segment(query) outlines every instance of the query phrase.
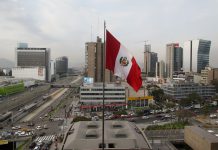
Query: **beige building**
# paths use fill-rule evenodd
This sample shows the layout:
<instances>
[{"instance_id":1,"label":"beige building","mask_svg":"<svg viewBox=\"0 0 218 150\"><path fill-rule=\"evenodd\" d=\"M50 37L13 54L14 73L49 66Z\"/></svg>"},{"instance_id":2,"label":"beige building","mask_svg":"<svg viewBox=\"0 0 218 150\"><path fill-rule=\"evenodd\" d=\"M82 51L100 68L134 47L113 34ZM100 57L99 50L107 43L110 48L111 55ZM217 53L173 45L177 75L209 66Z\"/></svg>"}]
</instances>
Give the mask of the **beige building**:
<instances>
[{"instance_id":1,"label":"beige building","mask_svg":"<svg viewBox=\"0 0 218 150\"><path fill-rule=\"evenodd\" d=\"M208 131L197 126L186 126L184 132L184 139L185 143L189 145L193 150L218 150L218 137L216 135L212 134L212 130L208 130Z\"/></svg>"},{"instance_id":2,"label":"beige building","mask_svg":"<svg viewBox=\"0 0 218 150\"><path fill-rule=\"evenodd\" d=\"M217 81L218 79L218 68L214 68L209 71L208 72L208 82L211 83L211 81L216 79Z\"/></svg>"},{"instance_id":3,"label":"beige building","mask_svg":"<svg viewBox=\"0 0 218 150\"><path fill-rule=\"evenodd\" d=\"M205 67L205 69L201 70L201 79L200 83L203 84L207 85L208 83L209 85L208 75L209 71L213 70L212 69L211 67Z\"/></svg>"},{"instance_id":4,"label":"beige building","mask_svg":"<svg viewBox=\"0 0 218 150\"><path fill-rule=\"evenodd\" d=\"M158 60L157 53L153 52L151 52L151 45L145 45L144 58L144 71L147 77L148 76L155 76L156 67L156 63Z\"/></svg>"},{"instance_id":5,"label":"beige building","mask_svg":"<svg viewBox=\"0 0 218 150\"><path fill-rule=\"evenodd\" d=\"M200 83L202 84L206 84L205 85L211 84L211 81L216 79L217 81L218 79L218 68L205 67L205 69L201 70L201 75L200 73L201 77Z\"/></svg>"},{"instance_id":6,"label":"beige building","mask_svg":"<svg viewBox=\"0 0 218 150\"><path fill-rule=\"evenodd\" d=\"M156 78L158 78L163 79L165 76L165 64L163 60L162 60L156 63Z\"/></svg>"},{"instance_id":7,"label":"beige building","mask_svg":"<svg viewBox=\"0 0 218 150\"><path fill-rule=\"evenodd\" d=\"M104 45L101 38L97 37L97 41L95 42L88 42L84 45L86 46L85 51L85 75L94 79L94 82L102 82L103 80L103 55ZM106 69L105 74L105 81L107 82L111 82L114 78L108 69L107 71Z\"/></svg>"}]
</instances>

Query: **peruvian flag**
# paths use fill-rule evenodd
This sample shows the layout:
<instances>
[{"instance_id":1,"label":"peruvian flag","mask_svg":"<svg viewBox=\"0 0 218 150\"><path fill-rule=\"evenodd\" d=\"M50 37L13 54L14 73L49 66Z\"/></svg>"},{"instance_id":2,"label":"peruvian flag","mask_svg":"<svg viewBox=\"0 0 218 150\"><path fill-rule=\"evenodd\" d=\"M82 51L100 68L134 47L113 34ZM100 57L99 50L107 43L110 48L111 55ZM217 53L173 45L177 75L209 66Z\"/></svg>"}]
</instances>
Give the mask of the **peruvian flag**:
<instances>
[{"instance_id":1,"label":"peruvian flag","mask_svg":"<svg viewBox=\"0 0 218 150\"><path fill-rule=\"evenodd\" d=\"M137 63L135 59L121 43L108 31L106 31L106 68L112 71L115 75L127 80L128 84L137 92L142 85L141 72L141 70Z\"/></svg>"}]
</instances>

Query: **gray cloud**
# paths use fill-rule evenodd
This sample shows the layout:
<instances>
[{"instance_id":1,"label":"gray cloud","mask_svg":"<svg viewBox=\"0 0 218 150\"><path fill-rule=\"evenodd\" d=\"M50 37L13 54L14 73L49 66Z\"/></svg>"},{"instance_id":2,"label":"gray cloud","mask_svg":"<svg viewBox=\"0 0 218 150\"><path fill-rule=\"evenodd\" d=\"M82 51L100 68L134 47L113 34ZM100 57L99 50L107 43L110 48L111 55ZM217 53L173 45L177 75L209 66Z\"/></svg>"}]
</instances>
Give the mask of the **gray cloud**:
<instances>
[{"instance_id":1,"label":"gray cloud","mask_svg":"<svg viewBox=\"0 0 218 150\"><path fill-rule=\"evenodd\" d=\"M216 28L218 25L218 12L216 7L218 4L217 0L206 1L200 0L163 0L149 1L139 0L135 1L129 0L88 0L84 1L74 0L36 0L32 1L28 0L1 0L0 3L0 46L0 56L12 60L14 59L14 48L19 41L28 42L31 47L49 47L52 51L52 59L64 55L69 57L71 65L82 65L84 62L85 41L86 42L91 40L91 25L92 27L92 40L95 40L97 35L103 36L103 21L107 20L107 28L134 54L140 63L143 59L143 42L139 42L147 39L152 46L152 50L159 53L159 59L165 59L165 44L172 42L179 42L182 47L185 40L200 38L212 40L211 57L211 65L218 68L218 63L215 58L215 53L218 46L218 32Z\"/></svg>"}]
</instances>

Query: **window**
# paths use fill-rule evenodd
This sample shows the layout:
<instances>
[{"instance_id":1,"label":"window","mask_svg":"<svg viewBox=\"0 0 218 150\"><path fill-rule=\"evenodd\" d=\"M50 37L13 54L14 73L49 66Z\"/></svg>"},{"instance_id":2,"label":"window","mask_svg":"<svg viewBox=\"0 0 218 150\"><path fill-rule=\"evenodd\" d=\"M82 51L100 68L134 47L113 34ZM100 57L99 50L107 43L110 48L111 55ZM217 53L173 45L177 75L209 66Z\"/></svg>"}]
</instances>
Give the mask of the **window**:
<instances>
[{"instance_id":1,"label":"window","mask_svg":"<svg viewBox=\"0 0 218 150\"><path fill-rule=\"evenodd\" d=\"M103 148L103 144L101 142L99 145L99 148ZM104 148L106 148L106 144L104 144Z\"/></svg>"},{"instance_id":2,"label":"window","mask_svg":"<svg viewBox=\"0 0 218 150\"><path fill-rule=\"evenodd\" d=\"M115 148L115 147L114 143L109 143L108 146L108 148Z\"/></svg>"}]
</instances>

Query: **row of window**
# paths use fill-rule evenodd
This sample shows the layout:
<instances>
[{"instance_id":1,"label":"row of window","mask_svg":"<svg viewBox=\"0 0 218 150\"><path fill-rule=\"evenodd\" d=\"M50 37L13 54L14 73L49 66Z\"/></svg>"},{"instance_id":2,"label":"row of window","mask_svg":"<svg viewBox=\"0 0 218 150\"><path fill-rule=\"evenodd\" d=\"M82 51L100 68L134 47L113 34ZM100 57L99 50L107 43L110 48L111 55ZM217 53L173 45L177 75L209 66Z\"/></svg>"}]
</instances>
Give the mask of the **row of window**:
<instances>
[{"instance_id":1,"label":"row of window","mask_svg":"<svg viewBox=\"0 0 218 150\"><path fill-rule=\"evenodd\" d=\"M103 89L102 88L98 89L93 89L81 88L81 91L103 91ZM125 89L104 89L104 91L125 91Z\"/></svg>"},{"instance_id":2,"label":"row of window","mask_svg":"<svg viewBox=\"0 0 218 150\"><path fill-rule=\"evenodd\" d=\"M117 95L124 95L125 97L125 93L104 93L104 95L112 95L110 96ZM81 93L81 95L103 95L103 93Z\"/></svg>"},{"instance_id":3,"label":"row of window","mask_svg":"<svg viewBox=\"0 0 218 150\"><path fill-rule=\"evenodd\" d=\"M91 98L81 98L81 100L103 100L102 98L96 97L97 98L93 97ZM105 97L104 99L107 100L125 100L125 98L115 98L117 97L113 98L111 97L109 98Z\"/></svg>"}]
</instances>

